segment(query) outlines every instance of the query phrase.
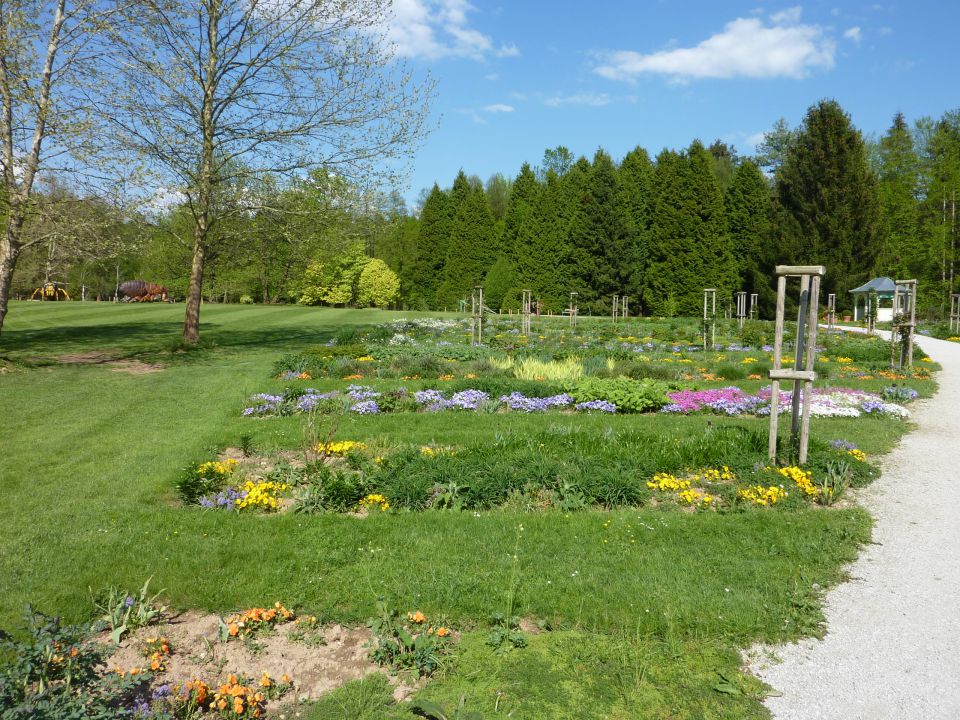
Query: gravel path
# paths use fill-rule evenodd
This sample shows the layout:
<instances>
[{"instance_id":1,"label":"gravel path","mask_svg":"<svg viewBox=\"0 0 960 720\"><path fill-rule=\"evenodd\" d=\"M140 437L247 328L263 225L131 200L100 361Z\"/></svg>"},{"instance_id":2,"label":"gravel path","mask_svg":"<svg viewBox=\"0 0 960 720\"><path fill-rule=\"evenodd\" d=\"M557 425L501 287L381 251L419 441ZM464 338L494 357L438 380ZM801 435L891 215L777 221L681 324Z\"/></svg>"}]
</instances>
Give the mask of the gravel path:
<instances>
[{"instance_id":1,"label":"gravel path","mask_svg":"<svg viewBox=\"0 0 960 720\"><path fill-rule=\"evenodd\" d=\"M783 695L765 701L776 720L949 720L960 718L960 465L960 403L960 344L920 337L919 345L944 368L938 378L940 389L934 399L913 403L912 415L919 428L905 437L883 461L883 475L858 497L875 519L874 543L866 547L850 569L851 580L830 591L826 599L827 634L824 639L766 649L784 662L754 657L752 670Z\"/></svg>"}]
</instances>

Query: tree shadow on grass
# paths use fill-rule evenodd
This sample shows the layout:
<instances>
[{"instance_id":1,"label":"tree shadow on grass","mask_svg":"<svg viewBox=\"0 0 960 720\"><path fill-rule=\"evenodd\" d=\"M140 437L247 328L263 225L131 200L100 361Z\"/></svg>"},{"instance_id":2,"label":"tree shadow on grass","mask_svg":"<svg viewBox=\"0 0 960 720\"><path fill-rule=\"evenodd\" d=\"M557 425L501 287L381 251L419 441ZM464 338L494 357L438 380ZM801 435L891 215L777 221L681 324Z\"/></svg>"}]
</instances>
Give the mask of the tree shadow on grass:
<instances>
[{"instance_id":1,"label":"tree shadow on grass","mask_svg":"<svg viewBox=\"0 0 960 720\"><path fill-rule=\"evenodd\" d=\"M279 352L300 350L305 346L326 342L336 335L337 327L243 327L216 323L201 323L201 342L195 347L184 346L181 341L182 321L163 322L109 323L80 326L63 326L39 329L5 329L0 339L0 359L24 365L44 365L58 362L58 358L68 354L102 352L106 359L132 358L147 359L167 363L193 362L211 359L222 351L274 350Z\"/></svg>"}]
</instances>

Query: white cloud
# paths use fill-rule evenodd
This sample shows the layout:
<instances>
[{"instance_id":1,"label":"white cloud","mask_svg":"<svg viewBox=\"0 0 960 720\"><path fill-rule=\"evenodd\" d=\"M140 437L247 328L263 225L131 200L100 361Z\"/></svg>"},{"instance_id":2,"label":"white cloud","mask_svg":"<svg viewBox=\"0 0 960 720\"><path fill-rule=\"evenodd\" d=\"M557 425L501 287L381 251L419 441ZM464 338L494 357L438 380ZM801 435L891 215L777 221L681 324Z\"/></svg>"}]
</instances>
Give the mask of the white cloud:
<instances>
[{"instance_id":1,"label":"white cloud","mask_svg":"<svg viewBox=\"0 0 960 720\"><path fill-rule=\"evenodd\" d=\"M551 107L557 107L567 105L579 105L599 107L607 105L612 101L607 93L579 93L577 94L562 96L554 96L544 100L544 104Z\"/></svg>"},{"instance_id":2,"label":"white cloud","mask_svg":"<svg viewBox=\"0 0 960 720\"><path fill-rule=\"evenodd\" d=\"M401 57L436 59L446 57L462 57L479 60L491 55L499 57L513 57L519 55L519 49L513 43L496 46L491 37L470 26L468 15L475 9L467 0L393 0L390 18L384 31L386 38L394 47L397 55Z\"/></svg>"},{"instance_id":3,"label":"white cloud","mask_svg":"<svg viewBox=\"0 0 960 720\"><path fill-rule=\"evenodd\" d=\"M744 139L745 145L749 146L754 149L764 140L766 133L762 131L747 135Z\"/></svg>"},{"instance_id":4,"label":"white cloud","mask_svg":"<svg viewBox=\"0 0 960 720\"><path fill-rule=\"evenodd\" d=\"M594 69L597 74L615 80L632 80L644 74L662 74L679 81L695 78L731 78L738 77L761 78L784 77L803 78L816 68L833 68L836 45L819 26L800 23L800 7L795 7L775 13L767 23L762 18L738 18L728 23L721 32L711 36L694 47L672 49L646 54L633 51L615 51L602 56L603 62Z\"/></svg>"},{"instance_id":5,"label":"white cloud","mask_svg":"<svg viewBox=\"0 0 960 720\"><path fill-rule=\"evenodd\" d=\"M856 43L860 42L862 38L861 28L858 26L853 26L845 31L843 35L845 39L849 39Z\"/></svg>"},{"instance_id":6,"label":"white cloud","mask_svg":"<svg viewBox=\"0 0 960 720\"><path fill-rule=\"evenodd\" d=\"M504 103L492 103L479 108L459 108L454 111L465 115L478 124L487 124L484 114L512 113L516 109L512 106Z\"/></svg>"},{"instance_id":7,"label":"white cloud","mask_svg":"<svg viewBox=\"0 0 960 720\"><path fill-rule=\"evenodd\" d=\"M893 33L893 29L889 27L885 26L879 28L879 34L883 36L887 36L892 34Z\"/></svg>"},{"instance_id":8,"label":"white cloud","mask_svg":"<svg viewBox=\"0 0 960 720\"><path fill-rule=\"evenodd\" d=\"M776 25L784 24L790 25L799 23L802 13L802 8L799 6L795 6L778 12L771 15L770 19Z\"/></svg>"},{"instance_id":9,"label":"white cloud","mask_svg":"<svg viewBox=\"0 0 960 720\"><path fill-rule=\"evenodd\" d=\"M499 75L498 73L491 73L484 75L484 79L488 80L489 81L494 81L498 80L500 76Z\"/></svg>"}]
</instances>

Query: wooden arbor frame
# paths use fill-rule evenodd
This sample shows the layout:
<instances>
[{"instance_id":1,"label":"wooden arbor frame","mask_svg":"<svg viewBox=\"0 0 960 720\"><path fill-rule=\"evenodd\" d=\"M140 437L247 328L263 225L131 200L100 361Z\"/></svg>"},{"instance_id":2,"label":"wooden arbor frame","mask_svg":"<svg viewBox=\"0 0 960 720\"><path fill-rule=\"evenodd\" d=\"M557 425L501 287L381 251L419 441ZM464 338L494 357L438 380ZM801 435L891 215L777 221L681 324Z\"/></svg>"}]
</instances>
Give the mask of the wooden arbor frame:
<instances>
[{"instance_id":1,"label":"wooden arbor frame","mask_svg":"<svg viewBox=\"0 0 960 720\"><path fill-rule=\"evenodd\" d=\"M917 279L896 280L893 302L893 313L891 329L891 365L900 368L913 366L913 348L916 317ZM896 352L899 345L899 353Z\"/></svg>"},{"instance_id":2,"label":"wooden arbor frame","mask_svg":"<svg viewBox=\"0 0 960 720\"><path fill-rule=\"evenodd\" d=\"M524 289L522 292L522 326L521 331L522 335L527 336L531 335L531 318L533 302L532 301L532 291L528 289Z\"/></svg>"},{"instance_id":3,"label":"wooden arbor frame","mask_svg":"<svg viewBox=\"0 0 960 720\"><path fill-rule=\"evenodd\" d=\"M820 282L826 271L824 266L776 266L777 296L773 365L769 375L771 383L770 426L768 453L771 460L777 460L780 381L793 381L791 428L791 445L800 466L806 462L809 438L809 423L813 384L817 374L813 371L816 354L816 344ZM788 277L798 277L800 281L800 291L794 363L793 369L783 369L782 364L786 286Z\"/></svg>"},{"instance_id":4,"label":"wooden arbor frame","mask_svg":"<svg viewBox=\"0 0 960 720\"><path fill-rule=\"evenodd\" d=\"M704 351L715 348L716 344L715 338L716 318L716 288L705 288L703 291L704 295L703 306L703 341ZM710 339L710 343L708 347L708 334Z\"/></svg>"},{"instance_id":5,"label":"wooden arbor frame","mask_svg":"<svg viewBox=\"0 0 960 720\"><path fill-rule=\"evenodd\" d=\"M951 294L951 308L949 322L950 320L950 330L953 332L960 331L960 294Z\"/></svg>"},{"instance_id":6,"label":"wooden arbor frame","mask_svg":"<svg viewBox=\"0 0 960 720\"><path fill-rule=\"evenodd\" d=\"M483 288L479 286L475 286L471 295L471 343L474 345L482 345L483 320L484 305L483 294Z\"/></svg>"},{"instance_id":7,"label":"wooden arbor frame","mask_svg":"<svg viewBox=\"0 0 960 720\"><path fill-rule=\"evenodd\" d=\"M736 306L736 316L740 328L743 327L748 314L747 295L746 291L740 291L735 294Z\"/></svg>"}]
</instances>

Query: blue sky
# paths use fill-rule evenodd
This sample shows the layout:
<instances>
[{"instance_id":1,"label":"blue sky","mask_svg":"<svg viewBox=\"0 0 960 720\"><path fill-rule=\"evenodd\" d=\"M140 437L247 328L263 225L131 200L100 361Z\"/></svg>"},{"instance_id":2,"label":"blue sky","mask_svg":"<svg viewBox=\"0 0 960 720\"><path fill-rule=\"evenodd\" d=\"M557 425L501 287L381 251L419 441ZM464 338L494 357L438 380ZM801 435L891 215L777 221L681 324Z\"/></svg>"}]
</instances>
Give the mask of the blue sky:
<instances>
[{"instance_id":1,"label":"blue sky","mask_svg":"<svg viewBox=\"0 0 960 720\"><path fill-rule=\"evenodd\" d=\"M545 148L563 145L589 157L601 145L617 159L639 144L654 155L665 147L685 147L696 137L708 143L719 137L746 154L780 116L797 126L809 106L824 97L836 98L863 132L881 134L889 125L893 114L901 110L911 122L921 115L937 116L960 105L954 73L960 65L954 50L960 18L960 3L929 0L906 2L806 2L802 4L697 0L632 2L519 0L511 3L457 0L395 0L389 35L398 53L419 73L429 72L437 82L437 96L431 109L435 129L417 153L405 195L410 200L435 181L447 187L461 168L484 179L498 171L513 177L524 160L537 165Z\"/></svg>"}]
</instances>

